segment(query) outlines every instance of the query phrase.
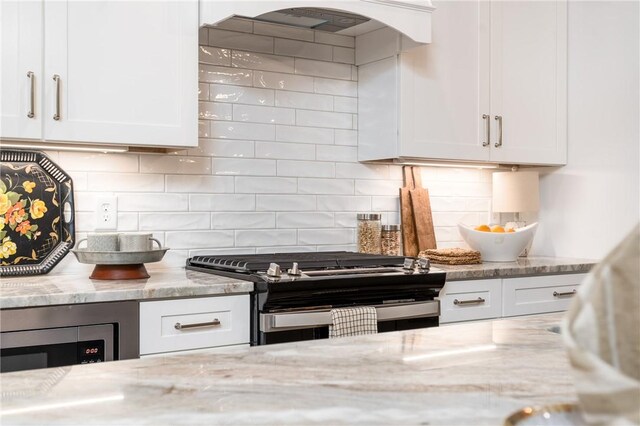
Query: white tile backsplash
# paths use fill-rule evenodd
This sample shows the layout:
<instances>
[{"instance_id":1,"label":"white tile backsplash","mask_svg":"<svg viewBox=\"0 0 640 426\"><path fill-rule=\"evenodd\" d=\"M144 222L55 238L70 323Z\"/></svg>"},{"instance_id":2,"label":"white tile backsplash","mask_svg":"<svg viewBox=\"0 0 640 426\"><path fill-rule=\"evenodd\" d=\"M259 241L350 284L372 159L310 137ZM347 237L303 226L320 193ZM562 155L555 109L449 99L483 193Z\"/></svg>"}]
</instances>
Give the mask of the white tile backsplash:
<instances>
[{"instance_id":1,"label":"white tile backsplash","mask_svg":"<svg viewBox=\"0 0 640 426\"><path fill-rule=\"evenodd\" d=\"M208 98L216 103L229 102L255 105L274 106L274 91L269 89L243 87L239 86L216 84L210 84L208 87Z\"/></svg>"},{"instance_id":2,"label":"white tile backsplash","mask_svg":"<svg viewBox=\"0 0 640 426\"><path fill-rule=\"evenodd\" d=\"M214 46L234 49L249 50L247 51L266 53L273 53L273 37L243 33L232 31L210 28L208 36L209 46Z\"/></svg>"},{"instance_id":3,"label":"white tile backsplash","mask_svg":"<svg viewBox=\"0 0 640 426\"><path fill-rule=\"evenodd\" d=\"M258 123L268 123L277 124L294 125L296 118L296 112L294 109L263 106L245 105L235 104L237 105L233 105L233 119L236 121L242 121Z\"/></svg>"},{"instance_id":4,"label":"white tile backsplash","mask_svg":"<svg viewBox=\"0 0 640 426\"><path fill-rule=\"evenodd\" d=\"M295 91L310 92L314 92L314 81L313 77L298 75L261 71L255 71L253 74L253 85L256 87L260 87L274 89Z\"/></svg>"},{"instance_id":5,"label":"white tile backsplash","mask_svg":"<svg viewBox=\"0 0 640 426\"><path fill-rule=\"evenodd\" d=\"M287 142L265 142L259 141L255 143L255 157L258 158L281 159L302 160L315 160L315 146L311 144L303 144Z\"/></svg>"},{"instance_id":6,"label":"white tile backsplash","mask_svg":"<svg viewBox=\"0 0 640 426\"><path fill-rule=\"evenodd\" d=\"M210 126L210 138L255 140L275 140L275 126L271 124L262 124L239 122L213 121Z\"/></svg>"},{"instance_id":7,"label":"white tile backsplash","mask_svg":"<svg viewBox=\"0 0 640 426\"><path fill-rule=\"evenodd\" d=\"M332 111L334 108L334 97L327 95L322 95L299 92L286 91L282 90L277 90L275 97L275 106L284 107L324 111ZM352 98L343 98L347 100Z\"/></svg>"},{"instance_id":8,"label":"white tile backsplash","mask_svg":"<svg viewBox=\"0 0 640 426\"><path fill-rule=\"evenodd\" d=\"M201 83L216 83L240 85L247 86L251 86L253 81L253 72L249 70L227 67L216 66L203 64L200 64L199 71L199 79Z\"/></svg>"},{"instance_id":9,"label":"white tile backsplash","mask_svg":"<svg viewBox=\"0 0 640 426\"><path fill-rule=\"evenodd\" d=\"M351 66L346 64L337 63L314 60L295 58L295 74L307 75L333 79L351 80Z\"/></svg>"},{"instance_id":10,"label":"white tile backsplash","mask_svg":"<svg viewBox=\"0 0 640 426\"><path fill-rule=\"evenodd\" d=\"M339 47L333 47L333 58L332 56L333 61L338 62L350 64L355 64L355 49Z\"/></svg>"},{"instance_id":11,"label":"white tile backsplash","mask_svg":"<svg viewBox=\"0 0 640 426\"><path fill-rule=\"evenodd\" d=\"M201 45L199 48L199 62L202 63L214 65L231 66L231 51L227 49L216 48L214 47Z\"/></svg>"},{"instance_id":12,"label":"white tile backsplash","mask_svg":"<svg viewBox=\"0 0 640 426\"><path fill-rule=\"evenodd\" d=\"M203 176L181 175L166 175L166 187L168 192L206 193L234 193L234 178L230 176Z\"/></svg>"},{"instance_id":13,"label":"white tile backsplash","mask_svg":"<svg viewBox=\"0 0 640 426\"><path fill-rule=\"evenodd\" d=\"M293 73L294 69L294 59L292 58L266 54L261 54L250 52L238 51L234 50L231 59L231 65L234 67L244 68L254 70L269 71L287 73Z\"/></svg>"},{"instance_id":14,"label":"white tile backsplash","mask_svg":"<svg viewBox=\"0 0 640 426\"><path fill-rule=\"evenodd\" d=\"M192 174L211 174L211 159L203 157L180 156L154 155L140 155L140 173L163 173Z\"/></svg>"},{"instance_id":15,"label":"white tile backsplash","mask_svg":"<svg viewBox=\"0 0 640 426\"><path fill-rule=\"evenodd\" d=\"M276 160L258 159L226 158L213 158L212 161L213 173L217 175L225 175L236 176L240 175L263 176L272 176L276 175Z\"/></svg>"},{"instance_id":16,"label":"white tile backsplash","mask_svg":"<svg viewBox=\"0 0 640 426\"><path fill-rule=\"evenodd\" d=\"M125 153L121 154L50 152L51 157L73 177L75 187L78 235L93 231L95 222L95 203L98 196L107 194L118 196L118 232L150 231L173 250L159 266L180 266L188 256L200 254L227 254L305 251L355 250L356 213L361 212L381 212L384 223L397 223L399 219L398 188L402 186L401 166L357 163L357 67L353 66L354 37L235 18L201 30L199 100L199 147L168 154ZM475 223L488 221L491 195L491 172L483 169L422 168L422 181L430 192L436 236L440 247L463 246L455 225L460 222ZM76 261L66 259L61 268Z\"/></svg>"},{"instance_id":17,"label":"white tile backsplash","mask_svg":"<svg viewBox=\"0 0 640 426\"><path fill-rule=\"evenodd\" d=\"M320 60L325 61L332 61L332 47L330 46L302 41L276 38L275 41L275 53L281 55Z\"/></svg>"}]
</instances>

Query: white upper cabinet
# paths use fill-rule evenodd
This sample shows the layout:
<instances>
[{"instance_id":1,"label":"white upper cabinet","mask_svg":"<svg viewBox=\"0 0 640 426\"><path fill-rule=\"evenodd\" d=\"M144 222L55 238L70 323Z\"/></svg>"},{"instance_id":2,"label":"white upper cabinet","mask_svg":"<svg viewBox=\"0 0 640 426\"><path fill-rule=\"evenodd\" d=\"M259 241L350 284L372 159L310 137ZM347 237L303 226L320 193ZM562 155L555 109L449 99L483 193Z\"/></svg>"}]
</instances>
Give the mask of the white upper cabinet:
<instances>
[{"instance_id":1,"label":"white upper cabinet","mask_svg":"<svg viewBox=\"0 0 640 426\"><path fill-rule=\"evenodd\" d=\"M394 73L398 90L391 94L389 86L382 87L361 70L374 66L380 67L383 61L360 65L359 94L385 92L399 107L393 113L397 114L397 127L391 130L374 124L366 126L362 121L367 117L359 116L359 161L397 159L401 160L422 159L503 163L511 164L561 165L566 163L566 83L567 27L566 2L447 1L435 2L432 23L432 43L397 54L394 70L385 68L384 73ZM368 104L385 101L360 98L359 111L377 109ZM391 67L391 61L385 61L387 68Z\"/></svg>"},{"instance_id":2,"label":"white upper cabinet","mask_svg":"<svg viewBox=\"0 0 640 426\"><path fill-rule=\"evenodd\" d=\"M492 161L525 164L566 164L567 134L567 3L562 1L531 1L519 2L497 1L491 3L491 113L494 126L498 126L493 142L491 156ZM499 123L495 116L502 117L502 145L496 148L500 134Z\"/></svg>"},{"instance_id":3,"label":"white upper cabinet","mask_svg":"<svg viewBox=\"0 0 640 426\"><path fill-rule=\"evenodd\" d=\"M169 1L137 2L121 1L63 1L25 2L41 10L43 24L36 25L34 21L29 21L30 30L41 31L39 39L44 40L44 45L34 49L42 64L37 72L37 115L41 120L42 135L23 132L2 132L2 138L41 138L47 141L55 141L164 147L197 146L197 90L198 2L193 0L179 2ZM19 64L18 77L27 72ZM8 1L9 8L15 8L16 2ZM3 72L6 66L3 44ZM3 89L6 75L2 75ZM3 13L3 33L5 20Z\"/></svg>"},{"instance_id":4,"label":"white upper cabinet","mask_svg":"<svg viewBox=\"0 0 640 426\"><path fill-rule=\"evenodd\" d=\"M10 138L21 138L40 139L42 135L41 86L43 77L42 54L43 22L42 3L29 1L0 1L0 8L0 49L0 136Z\"/></svg>"}]
</instances>

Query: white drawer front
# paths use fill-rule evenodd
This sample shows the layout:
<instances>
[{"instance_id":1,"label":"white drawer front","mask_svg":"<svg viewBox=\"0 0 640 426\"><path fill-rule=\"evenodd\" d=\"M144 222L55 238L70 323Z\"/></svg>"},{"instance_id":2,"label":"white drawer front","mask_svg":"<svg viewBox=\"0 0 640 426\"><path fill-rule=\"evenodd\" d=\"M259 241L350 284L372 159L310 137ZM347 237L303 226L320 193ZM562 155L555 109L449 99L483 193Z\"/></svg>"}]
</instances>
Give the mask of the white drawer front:
<instances>
[{"instance_id":1,"label":"white drawer front","mask_svg":"<svg viewBox=\"0 0 640 426\"><path fill-rule=\"evenodd\" d=\"M562 311L566 310L571 302L573 292L577 290L579 285L587 274L568 274L564 275L553 275L503 279L503 316L513 316Z\"/></svg>"},{"instance_id":2,"label":"white drawer front","mask_svg":"<svg viewBox=\"0 0 640 426\"><path fill-rule=\"evenodd\" d=\"M494 318L500 317L502 308L501 301L501 279L490 279L488 280L476 280L447 282L440 293L440 306L441 312L440 319L440 323L446 323Z\"/></svg>"},{"instance_id":3,"label":"white drawer front","mask_svg":"<svg viewBox=\"0 0 640 426\"><path fill-rule=\"evenodd\" d=\"M245 344L249 342L249 326L250 316L248 295L226 296L146 302L140 302L140 355L240 344ZM191 328L195 324L202 325L197 327Z\"/></svg>"}]
</instances>

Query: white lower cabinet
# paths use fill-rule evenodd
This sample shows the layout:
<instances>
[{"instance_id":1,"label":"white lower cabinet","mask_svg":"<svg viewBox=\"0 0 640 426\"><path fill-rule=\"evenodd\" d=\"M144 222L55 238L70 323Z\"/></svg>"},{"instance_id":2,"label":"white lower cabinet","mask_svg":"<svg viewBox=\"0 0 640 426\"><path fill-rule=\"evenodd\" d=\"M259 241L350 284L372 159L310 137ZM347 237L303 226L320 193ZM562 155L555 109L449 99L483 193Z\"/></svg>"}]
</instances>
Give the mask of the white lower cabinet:
<instances>
[{"instance_id":1,"label":"white lower cabinet","mask_svg":"<svg viewBox=\"0 0 640 426\"><path fill-rule=\"evenodd\" d=\"M565 311L568 307L580 284L588 274L563 274L513 278L457 281L448 281L440 292L440 324L457 322L468 321Z\"/></svg>"},{"instance_id":2,"label":"white lower cabinet","mask_svg":"<svg viewBox=\"0 0 640 426\"><path fill-rule=\"evenodd\" d=\"M140 302L140 355L144 355L234 345L249 344L249 324L250 319L249 300L249 295L224 296L182 299L145 302Z\"/></svg>"},{"instance_id":3,"label":"white lower cabinet","mask_svg":"<svg viewBox=\"0 0 640 426\"><path fill-rule=\"evenodd\" d=\"M568 308L572 298L586 274L569 274L567 275L541 276L503 279L503 316L508 317L513 316L552 312L564 311Z\"/></svg>"},{"instance_id":4,"label":"white lower cabinet","mask_svg":"<svg viewBox=\"0 0 640 426\"><path fill-rule=\"evenodd\" d=\"M445 286L440 293L440 323L445 323L483 319L496 318L500 317L502 308L501 303L501 279L490 279L492 280L459 281L447 282Z\"/></svg>"}]
</instances>

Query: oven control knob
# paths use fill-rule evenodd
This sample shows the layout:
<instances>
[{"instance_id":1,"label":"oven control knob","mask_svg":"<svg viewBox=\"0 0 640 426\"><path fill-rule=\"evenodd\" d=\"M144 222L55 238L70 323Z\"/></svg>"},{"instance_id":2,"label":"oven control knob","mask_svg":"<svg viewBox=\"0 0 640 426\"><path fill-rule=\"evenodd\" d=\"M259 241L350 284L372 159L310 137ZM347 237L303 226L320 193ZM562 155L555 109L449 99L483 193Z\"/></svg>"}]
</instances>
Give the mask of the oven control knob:
<instances>
[{"instance_id":1,"label":"oven control knob","mask_svg":"<svg viewBox=\"0 0 640 426\"><path fill-rule=\"evenodd\" d=\"M278 279L281 275L281 270L280 266L276 263L271 263L267 271L267 276L272 277L278 277Z\"/></svg>"},{"instance_id":2,"label":"oven control knob","mask_svg":"<svg viewBox=\"0 0 640 426\"><path fill-rule=\"evenodd\" d=\"M421 272L429 272L430 268L430 260L426 258L421 258L419 259L418 260L418 268L419 268Z\"/></svg>"},{"instance_id":3,"label":"oven control knob","mask_svg":"<svg viewBox=\"0 0 640 426\"><path fill-rule=\"evenodd\" d=\"M297 262L293 262L292 267L287 271L288 275L293 276L299 276L301 275L301 271L300 270Z\"/></svg>"},{"instance_id":4,"label":"oven control knob","mask_svg":"<svg viewBox=\"0 0 640 426\"><path fill-rule=\"evenodd\" d=\"M406 271L413 271L415 267L415 260L411 258L405 258L403 266L403 269Z\"/></svg>"}]
</instances>

